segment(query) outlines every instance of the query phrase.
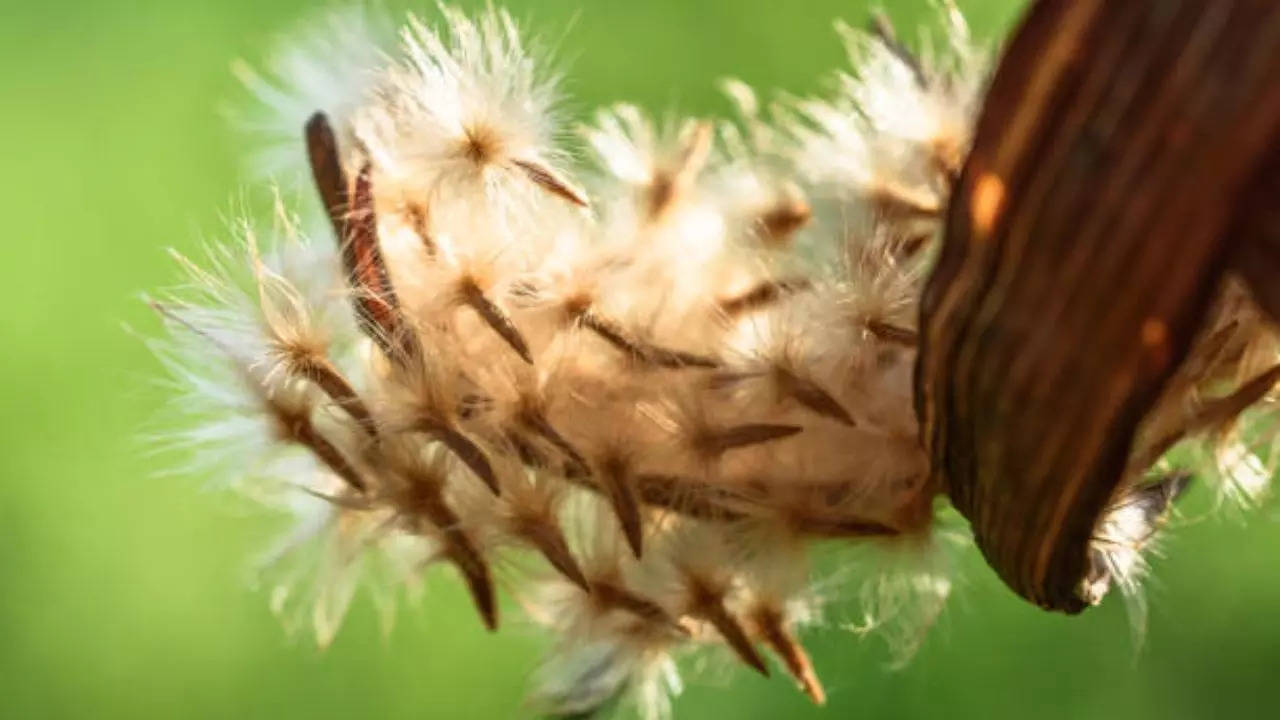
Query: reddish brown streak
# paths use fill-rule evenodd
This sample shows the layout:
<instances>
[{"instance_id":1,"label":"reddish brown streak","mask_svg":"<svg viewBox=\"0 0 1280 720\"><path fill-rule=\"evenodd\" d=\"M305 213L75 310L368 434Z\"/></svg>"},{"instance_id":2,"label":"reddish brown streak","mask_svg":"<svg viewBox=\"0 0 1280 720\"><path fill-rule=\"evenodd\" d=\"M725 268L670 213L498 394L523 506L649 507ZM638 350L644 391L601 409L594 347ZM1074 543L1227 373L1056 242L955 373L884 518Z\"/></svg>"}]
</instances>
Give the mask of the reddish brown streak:
<instances>
[{"instance_id":1,"label":"reddish brown streak","mask_svg":"<svg viewBox=\"0 0 1280 720\"><path fill-rule=\"evenodd\" d=\"M372 186L370 163L364 163L357 176L353 193L342 166L334 132L325 114L317 111L305 125L305 136L313 178L325 209L340 245L343 263L353 295L353 306L362 329L391 358L401 359L418 351L416 336L406 330L380 249Z\"/></svg>"},{"instance_id":2,"label":"reddish brown streak","mask_svg":"<svg viewBox=\"0 0 1280 720\"><path fill-rule=\"evenodd\" d=\"M348 207L348 181L340 163L336 139L327 117L323 112L317 112L310 117L305 126L305 137L309 161L315 183L325 210L336 235L340 240L345 234L345 219Z\"/></svg>"},{"instance_id":3,"label":"reddish brown streak","mask_svg":"<svg viewBox=\"0 0 1280 720\"><path fill-rule=\"evenodd\" d=\"M350 284L356 292L357 311L368 332L390 355L394 349L391 340L407 336L398 309L398 300L391 285L378 241L377 219L374 207L370 165L366 162L357 174L351 208L346 220L346 230L343 246L343 258Z\"/></svg>"}]
</instances>

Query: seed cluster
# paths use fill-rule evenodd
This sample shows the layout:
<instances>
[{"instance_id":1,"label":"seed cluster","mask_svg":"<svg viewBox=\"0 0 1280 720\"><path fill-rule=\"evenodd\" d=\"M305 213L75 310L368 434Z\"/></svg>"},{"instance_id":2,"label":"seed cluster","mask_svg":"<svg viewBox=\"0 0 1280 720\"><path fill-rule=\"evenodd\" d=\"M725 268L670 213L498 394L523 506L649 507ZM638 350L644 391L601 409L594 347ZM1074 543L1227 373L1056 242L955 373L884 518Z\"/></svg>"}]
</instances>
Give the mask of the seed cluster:
<instances>
[{"instance_id":1,"label":"seed cluster","mask_svg":"<svg viewBox=\"0 0 1280 720\"><path fill-rule=\"evenodd\" d=\"M865 32L842 27L853 67L824 99L784 99L766 110L745 84L725 83L740 112L734 121L654 123L631 105L604 110L578 134L594 163L570 166L555 79L502 10L471 17L443 7L439 29L411 18L396 51L380 37L383 20L341 13L283 57L272 78L249 75L252 88L278 112L261 128L285 128L318 192L328 229L316 234L281 206L267 243L251 221L237 225L237 241L212 247L204 264L180 258L189 282L151 301L172 332L155 346L180 391L176 406L191 418L170 436L199 472L214 471L251 498L296 515L298 527L266 557L272 605L288 623L310 622L321 645L331 641L359 583L389 611L395 586L415 587L424 568L445 564L461 578L485 627L500 627L500 589L557 638L533 694L540 710L575 717L629 694L646 717L661 717L681 685L674 660L686 652L716 648L767 675L771 656L816 703L825 693L798 635L835 595L861 600L859 626L883 630L900 658L909 654L943 606L957 537L931 483L912 402L918 301L952 183L963 162L987 64L954 8L942 2L942 43L912 55L882 21ZM1136 550L1167 506L1147 494L1117 501L1138 520L1106 524L1105 559ZM1226 399L1201 403L1168 427L1152 425L1144 468L1186 433L1207 428Z\"/></svg>"}]
</instances>

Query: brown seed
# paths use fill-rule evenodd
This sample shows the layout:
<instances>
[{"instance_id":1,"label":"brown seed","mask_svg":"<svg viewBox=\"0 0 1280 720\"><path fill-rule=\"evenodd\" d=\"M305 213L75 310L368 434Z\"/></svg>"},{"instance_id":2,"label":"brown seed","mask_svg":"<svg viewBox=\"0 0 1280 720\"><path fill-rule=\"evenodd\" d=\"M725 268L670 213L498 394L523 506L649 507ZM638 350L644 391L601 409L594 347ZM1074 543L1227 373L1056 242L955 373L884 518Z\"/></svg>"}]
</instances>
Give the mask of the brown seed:
<instances>
[{"instance_id":1,"label":"brown seed","mask_svg":"<svg viewBox=\"0 0 1280 720\"><path fill-rule=\"evenodd\" d=\"M627 460L616 453L607 455L598 465L597 480L603 493L608 499L633 555L637 558L642 557L643 541L643 528L641 510Z\"/></svg>"},{"instance_id":2,"label":"brown seed","mask_svg":"<svg viewBox=\"0 0 1280 720\"><path fill-rule=\"evenodd\" d=\"M633 592L615 580L601 578L590 580L590 591L594 599L605 607L617 609L626 612L647 623L679 630L684 630L662 607L652 601Z\"/></svg>"},{"instance_id":3,"label":"brown seed","mask_svg":"<svg viewBox=\"0 0 1280 720\"><path fill-rule=\"evenodd\" d=\"M778 374L778 379L781 389L802 406L815 413L852 427L857 424L840 402L815 382L790 372Z\"/></svg>"},{"instance_id":4,"label":"brown seed","mask_svg":"<svg viewBox=\"0 0 1280 720\"><path fill-rule=\"evenodd\" d=\"M248 388L262 404L262 408L274 419L284 439L307 448L313 456L352 488L362 493L368 489L368 484L357 469L348 461L343 453L315 428L309 416L294 409L285 407L273 398L258 373L226 345L214 336L193 324L169 306L155 301L150 301L149 305L164 319L175 323L208 341L232 363Z\"/></svg>"},{"instance_id":5,"label":"brown seed","mask_svg":"<svg viewBox=\"0 0 1280 720\"><path fill-rule=\"evenodd\" d=\"M347 380L329 361L323 358L309 357L294 369L296 373L314 383L336 404L344 409L364 432L371 437L377 436L376 424L367 405Z\"/></svg>"},{"instance_id":6,"label":"brown seed","mask_svg":"<svg viewBox=\"0 0 1280 720\"><path fill-rule=\"evenodd\" d=\"M688 367L699 368L713 368L718 366L718 362L714 359L683 351L666 348L641 341L626 330L618 323L588 308L577 315L578 322L611 345L627 354L635 361L664 368L679 369Z\"/></svg>"},{"instance_id":7,"label":"brown seed","mask_svg":"<svg viewBox=\"0 0 1280 720\"><path fill-rule=\"evenodd\" d=\"M788 188L775 204L759 216L758 221L760 236L766 246L778 248L787 246L796 232L808 224L812 217L812 208L796 188Z\"/></svg>"},{"instance_id":8,"label":"brown seed","mask_svg":"<svg viewBox=\"0 0 1280 720\"><path fill-rule=\"evenodd\" d=\"M498 614L495 589L490 569L479 549L461 525L459 518L445 500L441 491L443 479L439 477L411 477L409 490L401 499L404 510L410 517L422 517L439 532L444 556L460 573L485 627L491 631L497 630Z\"/></svg>"},{"instance_id":9,"label":"brown seed","mask_svg":"<svg viewBox=\"0 0 1280 720\"><path fill-rule=\"evenodd\" d=\"M541 410L531 409L522 414L521 423L531 432L547 441L567 459L567 465L575 475L586 476L589 472L587 462L571 442L560 433L549 421Z\"/></svg>"},{"instance_id":10,"label":"brown seed","mask_svg":"<svg viewBox=\"0 0 1280 720\"><path fill-rule=\"evenodd\" d=\"M539 516L516 518L516 534L540 553L554 569L567 579L585 591L589 591L590 587L559 526L551 517Z\"/></svg>"},{"instance_id":11,"label":"brown seed","mask_svg":"<svg viewBox=\"0 0 1280 720\"><path fill-rule=\"evenodd\" d=\"M468 278L462 282L459 293L462 303L473 309L478 316L515 351L518 356L528 364L533 364L533 359L525 339L508 315L487 297L475 281Z\"/></svg>"},{"instance_id":12,"label":"brown seed","mask_svg":"<svg viewBox=\"0 0 1280 720\"><path fill-rule=\"evenodd\" d=\"M767 665L751 641L743 625L725 606L723 594L696 578L690 578L688 582L691 595L690 615L710 623L742 662L767 678L770 674Z\"/></svg>"},{"instance_id":13,"label":"brown seed","mask_svg":"<svg viewBox=\"0 0 1280 720\"><path fill-rule=\"evenodd\" d=\"M459 430L441 423L422 420L419 424L419 430L432 436L443 444L451 453L465 464L489 489L495 495L501 495L501 489L496 475L489 460L484 451Z\"/></svg>"},{"instance_id":14,"label":"brown seed","mask_svg":"<svg viewBox=\"0 0 1280 720\"><path fill-rule=\"evenodd\" d=\"M800 433L803 429L797 426L761 423L748 423L739 425L720 428L696 428L693 435L688 438L688 443L698 455L709 458L718 457L731 450L780 440Z\"/></svg>"},{"instance_id":15,"label":"brown seed","mask_svg":"<svg viewBox=\"0 0 1280 720\"><path fill-rule=\"evenodd\" d=\"M550 193L580 207L588 207L589 203L584 194L556 174L549 168L539 163L522 160L513 160L513 164L525 173L532 182Z\"/></svg>"},{"instance_id":16,"label":"brown seed","mask_svg":"<svg viewBox=\"0 0 1280 720\"><path fill-rule=\"evenodd\" d=\"M908 348L914 348L918 343L918 335L915 331L886 322L878 320L868 320L865 325L867 330L873 335L884 342Z\"/></svg>"},{"instance_id":17,"label":"brown seed","mask_svg":"<svg viewBox=\"0 0 1280 720\"><path fill-rule=\"evenodd\" d=\"M787 625L782 613L775 608L762 605L754 613L753 620L763 641L776 653L802 690L814 704L821 706L826 702L825 692L806 651Z\"/></svg>"},{"instance_id":18,"label":"brown seed","mask_svg":"<svg viewBox=\"0 0 1280 720\"><path fill-rule=\"evenodd\" d=\"M800 278L786 280L761 282L739 295L721 299L718 304L720 310L731 318L742 314L769 306L794 293L808 289L812 284L806 279Z\"/></svg>"},{"instance_id":19,"label":"brown seed","mask_svg":"<svg viewBox=\"0 0 1280 720\"><path fill-rule=\"evenodd\" d=\"M368 485L355 468L345 457L342 452L318 431L308 418L296 418L288 432L289 439L307 448L328 468L351 487L362 493L368 490Z\"/></svg>"}]
</instances>

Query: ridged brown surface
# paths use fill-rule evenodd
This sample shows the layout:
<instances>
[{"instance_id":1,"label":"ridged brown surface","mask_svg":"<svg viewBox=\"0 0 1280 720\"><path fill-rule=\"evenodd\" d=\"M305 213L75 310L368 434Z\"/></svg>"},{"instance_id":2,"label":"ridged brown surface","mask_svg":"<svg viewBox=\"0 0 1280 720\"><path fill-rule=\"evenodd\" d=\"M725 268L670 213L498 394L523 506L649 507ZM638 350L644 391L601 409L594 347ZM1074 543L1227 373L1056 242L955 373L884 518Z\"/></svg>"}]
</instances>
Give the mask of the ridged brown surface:
<instances>
[{"instance_id":1,"label":"ridged brown surface","mask_svg":"<svg viewBox=\"0 0 1280 720\"><path fill-rule=\"evenodd\" d=\"M1045 0L1034 5L1007 49L992 85L949 210L944 248L923 296L916 404L937 482L971 523L987 560L1013 590L1045 608L1076 613L1086 606L1079 596L1091 533L1123 476L1135 430L1186 352L1243 239L1263 234L1242 232L1241 203L1253 195L1280 142L1280 3L1270 0ZM1253 286L1280 278L1261 271Z\"/></svg>"},{"instance_id":2,"label":"ridged brown surface","mask_svg":"<svg viewBox=\"0 0 1280 720\"><path fill-rule=\"evenodd\" d=\"M1251 183L1249 192L1242 200L1236 224L1232 231L1239 245L1233 266L1248 282L1254 299L1269 315L1272 321L1280 323L1280 143L1276 143L1262 169Z\"/></svg>"}]
</instances>

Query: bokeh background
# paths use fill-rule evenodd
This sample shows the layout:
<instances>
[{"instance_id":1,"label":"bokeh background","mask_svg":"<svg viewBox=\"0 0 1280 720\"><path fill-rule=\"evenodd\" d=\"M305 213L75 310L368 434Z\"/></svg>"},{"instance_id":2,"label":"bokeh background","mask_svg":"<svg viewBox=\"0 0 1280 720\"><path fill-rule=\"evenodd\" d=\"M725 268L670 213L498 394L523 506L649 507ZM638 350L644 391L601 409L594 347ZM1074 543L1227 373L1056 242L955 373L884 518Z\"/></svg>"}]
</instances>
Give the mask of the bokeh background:
<instances>
[{"instance_id":1,"label":"bokeh background","mask_svg":"<svg viewBox=\"0 0 1280 720\"><path fill-rule=\"evenodd\" d=\"M127 327L154 334L157 324L137 296L177 279L164 247L190 250L223 232L228 211L252 181L242 165L243 142L222 111L246 99L229 70L232 59L260 60L278 35L319 6L299 0L73 1L23 3L0 1L0 585L0 718L526 718L520 699L542 641L511 622L498 637L486 636L448 570L430 576L426 601L401 614L395 633L383 637L368 599L361 597L333 647L320 653L306 637L288 638L248 583L248 562L276 525L207 488L205 477L162 477L140 438L162 402L157 364ZM1280 529L1272 510L1248 518L1189 521L1169 542L1149 591L1152 609L1146 645L1135 650L1122 602L1113 601L1074 620L1045 614L1023 604L1002 588L974 554L967 559L966 581L916 660L892 672L882 645L833 628L808 638L832 697L828 709L815 710L782 678L769 682L737 670L691 686L677 704L678 718L1138 718L1276 717L1280 663L1280 573L1275 572ZM853 0L510 0L514 10L561 47L578 113L621 99L697 113L725 112L714 81L732 73L763 89L815 90L828 70L844 62L830 20L864 21L865 5ZM979 37L999 38L1016 20L1021 0L961 0ZM901 27L913 27L924 15L926 0L900 0L888 8ZM1206 504L1202 490L1189 513Z\"/></svg>"}]
</instances>

